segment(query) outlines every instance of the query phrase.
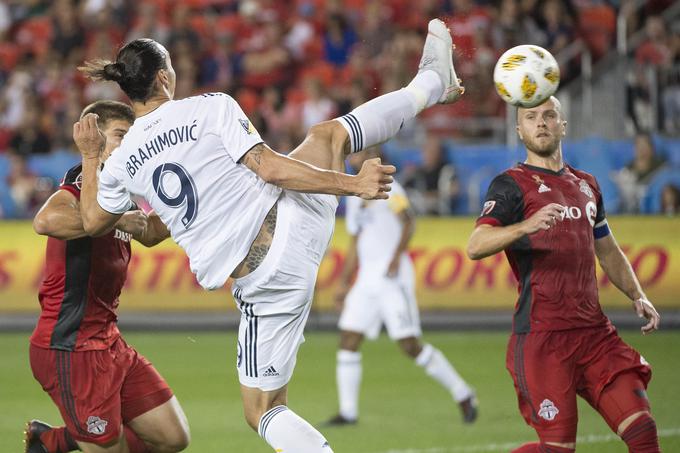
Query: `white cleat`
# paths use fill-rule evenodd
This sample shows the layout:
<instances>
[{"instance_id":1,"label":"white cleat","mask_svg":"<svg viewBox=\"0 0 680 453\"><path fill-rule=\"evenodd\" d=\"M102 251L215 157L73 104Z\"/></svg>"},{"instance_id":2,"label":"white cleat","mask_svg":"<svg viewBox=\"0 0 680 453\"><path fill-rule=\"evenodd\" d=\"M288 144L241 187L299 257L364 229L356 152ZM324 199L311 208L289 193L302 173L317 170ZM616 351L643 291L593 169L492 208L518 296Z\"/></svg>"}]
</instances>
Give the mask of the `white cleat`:
<instances>
[{"instance_id":1,"label":"white cleat","mask_svg":"<svg viewBox=\"0 0 680 453\"><path fill-rule=\"evenodd\" d=\"M454 69L452 56L453 44L450 33L444 22L438 19L432 19L428 25L428 34L424 45L423 52L419 66L419 73L428 70L432 70L436 72L444 85L445 89L438 102L441 104L448 104L456 102L462 95L465 90L457 76Z\"/></svg>"}]
</instances>

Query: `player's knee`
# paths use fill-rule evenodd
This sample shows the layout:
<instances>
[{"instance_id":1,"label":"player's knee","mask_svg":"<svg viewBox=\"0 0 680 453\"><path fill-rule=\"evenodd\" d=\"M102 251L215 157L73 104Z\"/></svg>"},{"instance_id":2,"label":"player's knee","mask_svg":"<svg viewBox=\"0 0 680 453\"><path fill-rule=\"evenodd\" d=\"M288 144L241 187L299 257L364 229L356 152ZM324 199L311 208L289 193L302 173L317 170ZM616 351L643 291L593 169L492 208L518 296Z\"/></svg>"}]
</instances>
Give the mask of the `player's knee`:
<instances>
[{"instance_id":1,"label":"player's knee","mask_svg":"<svg viewBox=\"0 0 680 453\"><path fill-rule=\"evenodd\" d=\"M412 358L416 358L421 352L423 348L421 344L417 338L410 337L405 339L399 340L399 345L403 353Z\"/></svg>"},{"instance_id":2,"label":"player's knee","mask_svg":"<svg viewBox=\"0 0 680 453\"><path fill-rule=\"evenodd\" d=\"M247 424L252 429L257 432L259 427L259 423L262 415L266 412L262 410L251 409L244 411L244 416Z\"/></svg>"},{"instance_id":3,"label":"player's knee","mask_svg":"<svg viewBox=\"0 0 680 453\"><path fill-rule=\"evenodd\" d=\"M604 418L607 423L613 431L620 435L639 417L650 412L650 408L645 389L645 384L637 373L625 373L616 377L616 379L604 388L599 398L597 410Z\"/></svg>"},{"instance_id":4,"label":"player's knee","mask_svg":"<svg viewBox=\"0 0 680 453\"><path fill-rule=\"evenodd\" d=\"M156 440L148 440L153 446L153 451L159 453L177 453L186 449L191 441L191 434L189 431L189 427L183 424L173 424L172 426L168 426Z\"/></svg>"},{"instance_id":5,"label":"player's knee","mask_svg":"<svg viewBox=\"0 0 680 453\"><path fill-rule=\"evenodd\" d=\"M333 126L332 121L326 121L313 125L309 130L307 136L312 137L319 139L330 140L333 134Z\"/></svg>"},{"instance_id":6,"label":"player's knee","mask_svg":"<svg viewBox=\"0 0 680 453\"><path fill-rule=\"evenodd\" d=\"M320 139L328 142L332 149L342 151L344 150L348 142L348 135L346 129L337 121L331 120L319 123L311 127L308 133L308 137L312 137L316 139Z\"/></svg>"},{"instance_id":7,"label":"player's knee","mask_svg":"<svg viewBox=\"0 0 680 453\"><path fill-rule=\"evenodd\" d=\"M634 414L635 418L629 421L629 422L623 431L619 431L622 439L627 445L631 453L655 453L660 451L656 424L654 419L649 412L644 411L638 414ZM626 419L622 424L628 421Z\"/></svg>"},{"instance_id":8,"label":"player's knee","mask_svg":"<svg viewBox=\"0 0 680 453\"><path fill-rule=\"evenodd\" d=\"M268 405L262 404L244 410L244 415L247 423L254 431L258 432L260 421L267 412L278 404L270 404Z\"/></svg>"},{"instance_id":9,"label":"player's knee","mask_svg":"<svg viewBox=\"0 0 680 453\"><path fill-rule=\"evenodd\" d=\"M181 427L166 434L161 444L159 444L155 450L161 453L175 453L180 452L186 449L190 443L191 439L190 433L188 429L183 427Z\"/></svg>"},{"instance_id":10,"label":"player's knee","mask_svg":"<svg viewBox=\"0 0 680 453\"><path fill-rule=\"evenodd\" d=\"M363 339L363 335L355 332L341 331L340 336L339 347L341 350L345 350L353 352L357 352L359 349Z\"/></svg>"}]
</instances>

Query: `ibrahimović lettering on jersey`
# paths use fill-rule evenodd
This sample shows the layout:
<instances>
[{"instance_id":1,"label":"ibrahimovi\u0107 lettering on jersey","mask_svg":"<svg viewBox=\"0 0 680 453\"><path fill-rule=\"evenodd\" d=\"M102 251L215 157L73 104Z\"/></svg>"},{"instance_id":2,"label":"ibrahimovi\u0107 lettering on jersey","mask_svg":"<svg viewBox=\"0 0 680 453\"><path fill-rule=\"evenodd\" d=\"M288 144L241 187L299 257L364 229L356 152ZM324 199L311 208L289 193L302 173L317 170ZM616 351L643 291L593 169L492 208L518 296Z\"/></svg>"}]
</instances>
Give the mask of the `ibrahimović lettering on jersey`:
<instances>
[{"instance_id":1,"label":"ibrahimovi\u0107 lettering on jersey","mask_svg":"<svg viewBox=\"0 0 680 453\"><path fill-rule=\"evenodd\" d=\"M126 169L129 176L132 179L139 169L141 167L154 156L172 146L189 141L196 141L197 137L195 131L198 126L195 119L192 124L188 125L179 126L163 132L144 144L143 146L138 148L137 153L131 154L126 163Z\"/></svg>"}]
</instances>

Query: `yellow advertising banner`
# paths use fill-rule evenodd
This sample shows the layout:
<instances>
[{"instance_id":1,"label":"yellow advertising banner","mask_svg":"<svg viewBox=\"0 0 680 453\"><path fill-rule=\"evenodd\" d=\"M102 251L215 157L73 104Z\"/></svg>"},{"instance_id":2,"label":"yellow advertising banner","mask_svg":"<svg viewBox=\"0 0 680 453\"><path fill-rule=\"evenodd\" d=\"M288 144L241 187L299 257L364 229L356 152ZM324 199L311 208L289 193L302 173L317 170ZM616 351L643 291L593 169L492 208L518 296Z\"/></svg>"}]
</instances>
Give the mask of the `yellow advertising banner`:
<instances>
[{"instance_id":1,"label":"yellow advertising banner","mask_svg":"<svg viewBox=\"0 0 680 453\"><path fill-rule=\"evenodd\" d=\"M516 283L504 255L498 254L476 263L465 256L465 246L474 223L471 218L444 218L439 219L419 219L410 250L415 264L417 279L417 294L420 306L425 309L488 309L512 307L517 296ZM202 290L189 270L186 255L170 239L157 246L149 249L137 243L133 243L133 255L121 301L124 310L145 310L197 311L235 309L228 287L212 292ZM656 217L614 217L608 220L616 238L629 258L649 297L659 308L668 307L680 308L680 219ZM29 222L0 222L0 312L38 311L37 291L43 274L45 238L34 234ZM333 295L339 279L348 240L343 221L339 220L333 240L319 272L316 302L317 309L332 309ZM626 299L598 270L601 304L610 307L628 307Z\"/></svg>"}]
</instances>

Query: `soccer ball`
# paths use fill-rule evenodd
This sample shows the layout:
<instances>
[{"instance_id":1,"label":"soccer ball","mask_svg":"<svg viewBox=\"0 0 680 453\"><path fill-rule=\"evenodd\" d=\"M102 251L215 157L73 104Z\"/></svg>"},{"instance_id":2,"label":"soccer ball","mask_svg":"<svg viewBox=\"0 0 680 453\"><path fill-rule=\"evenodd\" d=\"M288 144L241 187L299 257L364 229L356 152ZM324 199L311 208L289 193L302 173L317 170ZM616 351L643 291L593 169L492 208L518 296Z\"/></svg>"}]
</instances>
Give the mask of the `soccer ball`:
<instances>
[{"instance_id":1,"label":"soccer ball","mask_svg":"<svg viewBox=\"0 0 680 453\"><path fill-rule=\"evenodd\" d=\"M508 50L499 58L494 69L494 81L497 92L503 100L512 105L519 107L529 108L537 106L553 95L559 86L560 76L559 67L554 57L547 50L535 45L519 45Z\"/></svg>"}]
</instances>

